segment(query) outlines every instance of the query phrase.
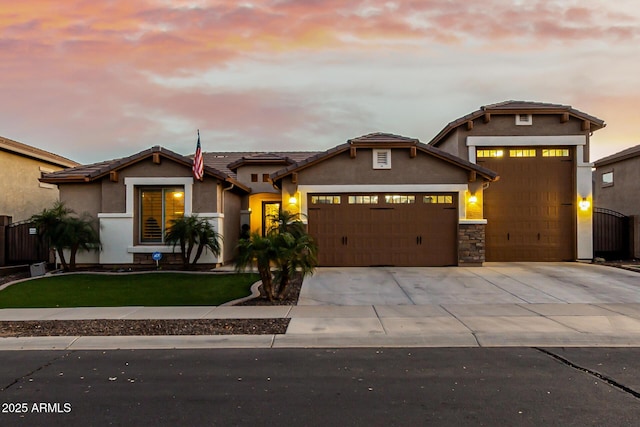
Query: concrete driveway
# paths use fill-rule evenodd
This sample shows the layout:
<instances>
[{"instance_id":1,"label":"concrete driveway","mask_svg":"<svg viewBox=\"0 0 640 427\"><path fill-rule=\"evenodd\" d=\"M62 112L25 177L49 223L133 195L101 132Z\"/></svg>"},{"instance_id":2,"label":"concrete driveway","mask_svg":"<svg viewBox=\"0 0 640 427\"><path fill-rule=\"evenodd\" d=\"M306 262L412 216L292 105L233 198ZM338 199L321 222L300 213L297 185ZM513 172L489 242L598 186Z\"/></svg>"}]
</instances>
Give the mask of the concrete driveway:
<instances>
[{"instance_id":1,"label":"concrete driveway","mask_svg":"<svg viewBox=\"0 0 640 427\"><path fill-rule=\"evenodd\" d=\"M495 304L640 303L640 273L610 267L580 263L485 263L484 267L388 267L366 268L319 268L314 276L306 278L302 288L298 305L341 305L346 306L369 305L432 305L455 304Z\"/></svg>"}]
</instances>

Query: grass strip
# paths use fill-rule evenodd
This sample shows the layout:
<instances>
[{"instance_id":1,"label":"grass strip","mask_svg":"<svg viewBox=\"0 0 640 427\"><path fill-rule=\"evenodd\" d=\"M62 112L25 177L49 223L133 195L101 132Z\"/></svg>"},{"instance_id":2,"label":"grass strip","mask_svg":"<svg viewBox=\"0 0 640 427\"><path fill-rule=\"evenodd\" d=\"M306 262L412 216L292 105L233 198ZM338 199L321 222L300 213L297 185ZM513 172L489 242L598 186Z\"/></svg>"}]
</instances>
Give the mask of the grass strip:
<instances>
[{"instance_id":1,"label":"grass strip","mask_svg":"<svg viewBox=\"0 0 640 427\"><path fill-rule=\"evenodd\" d=\"M255 274L199 274L177 273L146 273L142 274L77 274L46 277L15 284L0 292L0 308L46 308L69 307L160 306L213 306L250 295L250 286L260 278Z\"/></svg>"}]
</instances>

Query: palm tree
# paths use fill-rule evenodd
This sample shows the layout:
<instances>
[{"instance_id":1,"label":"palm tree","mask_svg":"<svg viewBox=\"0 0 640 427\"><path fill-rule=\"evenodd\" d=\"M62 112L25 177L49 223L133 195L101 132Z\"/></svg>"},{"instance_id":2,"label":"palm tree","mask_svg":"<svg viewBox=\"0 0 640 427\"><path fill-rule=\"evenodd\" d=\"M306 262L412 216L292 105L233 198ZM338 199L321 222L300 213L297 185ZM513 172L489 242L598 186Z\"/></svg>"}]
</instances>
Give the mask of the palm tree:
<instances>
[{"instance_id":1,"label":"palm tree","mask_svg":"<svg viewBox=\"0 0 640 427\"><path fill-rule=\"evenodd\" d=\"M317 245L311 236L307 233L305 225L300 219L300 215L286 211L282 211L277 215L272 217L274 225L270 231L276 241L275 246L279 251L274 261L276 268L276 281L278 284L278 299L284 299L288 293L291 279L297 276L303 278L313 273L317 264Z\"/></svg>"},{"instance_id":2,"label":"palm tree","mask_svg":"<svg viewBox=\"0 0 640 427\"><path fill-rule=\"evenodd\" d=\"M30 220L36 227L41 238L47 241L50 247L55 250L62 265L64 271L72 271L76 270L76 255L79 250L85 250L87 251L100 249L100 240L97 232L93 225L94 221L87 213L79 217L75 215L74 211L66 207L63 202L58 201L49 209L45 209L39 214L33 215ZM70 253L70 261L67 263L64 251L66 248Z\"/></svg>"},{"instance_id":3,"label":"palm tree","mask_svg":"<svg viewBox=\"0 0 640 427\"><path fill-rule=\"evenodd\" d=\"M262 282L262 288L263 296L273 302L275 294L273 287L273 276L271 270L272 261L277 257L277 250L274 244L274 240L269 236L261 236L258 232L253 232L248 239L240 239L238 246L238 253L236 257L236 270L240 271L244 270L248 267L252 268L255 262Z\"/></svg>"},{"instance_id":4,"label":"palm tree","mask_svg":"<svg viewBox=\"0 0 640 427\"><path fill-rule=\"evenodd\" d=\"M271 302L275 299L284 299L289 291L291 279L298 275L302 278L313 273L317 263L317 246L311 237L307 233L305 227L298 215L283 211L276 215L272 216L272 227L264 237L254 232L249 239L242 239L238 246L238 255L236 259L236 269L243 270L255 262L262 280L265 295Z\"/></svg>"},{"instance_id":5,"label":"palm tree","mask_svg":"<svg viewBox=\"0 0 640 427\"><path fill-rule=\"evenodd\" d=\"M176 219L171 221L171 225L165 235L165 242L173 245L174 249L179 244L181 257L184 269L188 269L192 266L196 264L204 252L208 250L217 258L221 252L221 246L220 241L222 236L214 230L213 226L206 219L200 218L195 214L190 216ZM195 249L195 254L192 260L192 254Z\"/></svg>"}]
</instances>

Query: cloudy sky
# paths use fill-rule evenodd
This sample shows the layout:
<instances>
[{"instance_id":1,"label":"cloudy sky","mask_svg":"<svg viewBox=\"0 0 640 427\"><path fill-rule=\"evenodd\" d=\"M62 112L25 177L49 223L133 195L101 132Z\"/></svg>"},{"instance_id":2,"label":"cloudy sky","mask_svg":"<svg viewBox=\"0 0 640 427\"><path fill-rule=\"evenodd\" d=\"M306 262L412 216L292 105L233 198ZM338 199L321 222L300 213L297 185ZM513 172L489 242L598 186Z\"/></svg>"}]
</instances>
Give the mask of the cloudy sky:
<instances>
[{"instance_id":1,"label":"cloudy sky","mask_svg":"<svg viewBox=\"0 0 640 427\"><path fill-rule=\"evenodd\" d=\"M636 0L486 0L479 2L460 0L367 1L329 0L172 0L103 1L99 0L0 0L0 135L86 163L125 156L158 144L186 155L195 150L196 129L200 129L204 151L299 150L325 150L360 135L376 131L396 133L429 141L449 122L486 105L511 99L567 104L606 121L607 127L593 135L592 160L640 143L640 9Z\"/></svg>"}]
</instances>

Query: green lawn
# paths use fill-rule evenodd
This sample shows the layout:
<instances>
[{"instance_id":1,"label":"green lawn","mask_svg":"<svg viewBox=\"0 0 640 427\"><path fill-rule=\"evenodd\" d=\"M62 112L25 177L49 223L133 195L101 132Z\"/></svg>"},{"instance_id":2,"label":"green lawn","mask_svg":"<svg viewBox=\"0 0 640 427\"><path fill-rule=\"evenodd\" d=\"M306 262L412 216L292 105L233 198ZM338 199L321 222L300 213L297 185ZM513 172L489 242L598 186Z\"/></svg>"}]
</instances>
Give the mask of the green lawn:
<instances>
[{"instance_id":1,"label":"green lawn","mask_svg":"<svg viewBox=\"0 0 640 427\"><path fill-rule=\"evenodd\" d=\"M197 274L175 273L145 273L139 274L99 275L95 274L78 274L47 277L28 281L13 285L0 292L0 308L88 307L139 306L200 306L217 305L250 295L250 286L260 278L257 274Z\"/></svg>"}]
</instances>

